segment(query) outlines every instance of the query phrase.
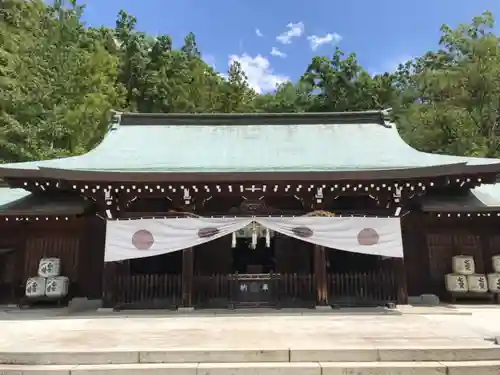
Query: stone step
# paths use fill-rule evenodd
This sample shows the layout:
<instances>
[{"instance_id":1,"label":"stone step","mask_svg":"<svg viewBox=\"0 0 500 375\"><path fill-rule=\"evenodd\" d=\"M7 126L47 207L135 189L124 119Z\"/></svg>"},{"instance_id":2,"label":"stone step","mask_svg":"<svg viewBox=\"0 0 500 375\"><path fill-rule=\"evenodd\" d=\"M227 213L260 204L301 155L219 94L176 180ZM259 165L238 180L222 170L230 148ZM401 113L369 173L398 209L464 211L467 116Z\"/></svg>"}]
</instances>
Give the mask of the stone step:
<instances>
[{"instance_id":1,"label":"stone step","mask_svg":"<svg viewBox=\"0 0 500 375\"><path fill-rule=\"evenodd\" d=\"M260 362L226 363L197 363L140 364L74 365L0 365L0 374L5 375L138 375L243 375L343 375L347 374L366 375L493 375L500 374L500 360L498 361L441 362L308 362L298 363L282 362L264 363Z\"/></svg>"},{"instance_id":2,"label":"stone step","mask_svg":"<svg viewBox=\"0 0 500 375\"><path fill-rule=\"evenodd\" d=\"M91 365L114 364L130 364L139 363L143 364L166 363L242 363L249 362L256 363L289 362L293 363L314 362L392 362L459 361L483 361L500 360L500 346L486 343L481 346L442 346L436 347L424 346L404 347L370 346L350 348L346 347L323 349L190 349L139 351L110 351L106 350L96 351L38 352L0 352L0 364L9 365Z\"/></svg>"}]
</instances>

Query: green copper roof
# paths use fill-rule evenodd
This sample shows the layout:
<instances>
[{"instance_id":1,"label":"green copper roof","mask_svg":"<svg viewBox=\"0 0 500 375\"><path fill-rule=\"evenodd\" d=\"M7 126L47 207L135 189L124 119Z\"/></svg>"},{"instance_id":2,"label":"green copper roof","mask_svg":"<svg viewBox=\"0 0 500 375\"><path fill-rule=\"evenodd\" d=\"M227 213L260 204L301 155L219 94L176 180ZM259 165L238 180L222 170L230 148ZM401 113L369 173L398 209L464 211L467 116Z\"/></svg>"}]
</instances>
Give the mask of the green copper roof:
<instances>
[{"instance_id":1,"label":"green copper roof","mask_svg":"<svg viewBox=\"0 0 500 375\"><path fill-rule=\"evenodd\" d=\"M417 168L460 163L472 165L493 164L500 162L493 159L469 158L423 153L412 148L401 139L394 124L385 123L380 112L364 112L365 113L329 114L187 115L122 114L121 123L113 126L100 145L86 154L80 156L54 160L9 164L3 164L2 168L26 169L31 170L41 167L88 171L164 172L291 172L356 171Z\"/></svg>"},{"instance_id":2,"label":"green copper roof","mask_svg":"<svg viewBox=\"0 0 500 375\"><path fill-rule=\"evenodd\" d=\"M455 195L447 193L446 195L438 196L427 196L423 197L421 202L423 211L430 212L475 212L496 211L500 211L500 183L494 184L485 184L473 189L469 191L465 191L461 194L457 194Z\"/></svg>"},{"instance_id":3,"label":"green copper roof","mask_svg":"<svg viewBox=\"0 0 500 375\"><path fill-rule=\"evenodd\" d=\"M8 187L0 187L0 216L17 215L21 216L40 215L67 215L67 216L83 214L90 204L77 196L65 194L59 194L55 195L49 194L33 194L23 189L12 189Z\"/></svg>"},{"instance_id":4,"label":"green copper roof","mask_svg":"<svg viewBox=\"0 0 500 375\"><path fill-rule=\"evenodd\" d=\"M23 189L13 189L6 187L0 186L0 211L3 211L8 208L12 206L13 203L23 199L30 195L31 193Z\"/></svg>"}]
</instances>

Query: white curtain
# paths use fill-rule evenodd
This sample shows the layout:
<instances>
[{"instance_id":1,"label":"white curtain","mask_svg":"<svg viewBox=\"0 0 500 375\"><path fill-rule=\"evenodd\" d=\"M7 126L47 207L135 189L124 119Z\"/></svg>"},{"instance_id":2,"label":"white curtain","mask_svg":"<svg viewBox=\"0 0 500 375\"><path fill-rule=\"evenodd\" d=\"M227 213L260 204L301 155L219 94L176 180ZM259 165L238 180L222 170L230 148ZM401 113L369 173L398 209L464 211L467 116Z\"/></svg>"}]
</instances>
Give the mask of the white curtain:
<instances>
[{"instance_id":1,"label":"white curtain","mask_svg":"<svg viewBox=\"0 0 500 375\"><path fill-rule=\"evenodd\" d=\"M167 218L165 219L151 219L112 221L107 222L105 245L105 262L109 262L154 256L172 252L188 248L208 242L232 233L252 223L252 218Z\"/></svg>"},{"instance_id":2,"label":"white curtain","mask_svg":"<svg viewBox=\"0 0 500 375\"><path fill-rule=\"evenodd\" d=\"M232 233L248 225L254 221L271 230L305 241L318 245L346 251L389 257L403 258L403 252L400 222L399 218L325 217L258 217L254 218L179 218L149 219L122 221L108 221L107 225L105 249L105 262L147 257L173 252L202 244Z\"/></svg>"},{"instance_id":3,"label":"white curtain","mask_svg":"<svg viewBox=\"0 0 500 375\"><path fill-rule=\"evenodd\" d=\"M267 217L265 218L256 218L255 221L270 229L292 237L318 245L341 250L366 254L402 258L403 252L400 218L347 217Z\"/></svg>"}]
</instances>

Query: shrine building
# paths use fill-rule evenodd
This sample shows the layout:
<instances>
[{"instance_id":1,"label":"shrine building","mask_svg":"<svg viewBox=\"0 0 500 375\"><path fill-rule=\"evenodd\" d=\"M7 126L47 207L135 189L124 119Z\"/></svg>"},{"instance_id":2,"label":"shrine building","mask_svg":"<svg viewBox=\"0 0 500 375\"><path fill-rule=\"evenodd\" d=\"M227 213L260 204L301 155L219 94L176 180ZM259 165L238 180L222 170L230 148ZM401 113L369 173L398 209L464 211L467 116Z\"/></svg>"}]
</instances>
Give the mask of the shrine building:
<instances>
[{"instance_id":1,"label":"shrine building","mask_svg":"<svg viewBox=\"0 0 500 375\"><path fill-rule=\"evenodd\" d=\"M36 275L41 258L60 258L62 274L70 279L69 296L102 300L104 306L116 308L221 308L254 307L375 306L390 303L406 304L410 295L433 294L448 299L443 276L451 272L451 258L456 255L473 256L476 273L491 273L491 257L500 254L500 185L496 184L500 168L500 160L421 153L407 144L382 111L339 113L227 114L156 114L116 113L102 142L86 154L65 158L0 165L0 303L16 303L24 296L26 280Z\"/></svg>"}]
</instances>

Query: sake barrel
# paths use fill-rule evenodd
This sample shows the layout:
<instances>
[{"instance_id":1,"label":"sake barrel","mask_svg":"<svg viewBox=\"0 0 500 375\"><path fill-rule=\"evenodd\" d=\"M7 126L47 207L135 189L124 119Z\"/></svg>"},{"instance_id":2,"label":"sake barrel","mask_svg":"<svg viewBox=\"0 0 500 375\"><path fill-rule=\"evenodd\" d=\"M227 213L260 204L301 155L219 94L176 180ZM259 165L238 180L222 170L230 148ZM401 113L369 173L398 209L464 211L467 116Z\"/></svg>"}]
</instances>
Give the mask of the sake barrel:
<instances>
[{"instance_id":1,"label":"sake barrel","mask_svg":"<svg viewBox=\"0 0 500 375\"><path fill-rule=\"evenodd\" d=\"M45 291L45 295L48 297L59 298L65 297L68 293L69 285L69 279L64 276L58 276L47 279Z\"/></svg>"},{"instance_id":2,"label":"sake barrel","mask_svg":"<svg viewBox=\"0 0 500 375\"><path fill-rule=\"evenodd\" d=\"M463 275L457 274L449 274L445 275L445 280L446 290L450 292L464 292L462 293L468 292L468 288L467 277Z\"/></svg>"},{"instance_id":3,"label":"sake barrel","mask_svg":"<svg viewBox=\"0 0 500 375\"><path fill-rule=\"evenodd\" d=\"M492 257L492 264L493 272L496 273L500 273L500 255L496 255Z\"/></svg>"},{"instance_id":4,"label":"sake barrel","mask_svg":"<svg viewBox=\"0 0 500 375\"><path fill-rule=\"evenodd\" d=\"M42 258L39 263L38 272L38 276L48 278L58 276L60 275L60 271L61 266L60 259L58 258Z\"/></svg>"},{"instance_id":5,"label":"sake barrel","mask_svg":"<svg viewBox=\"0 0 500 375\"><path fill-rule=\"evenodd\" d=\"M495 293L500 293L500 273L491 273L487 275L489 291Z\"/></svg>"},{"instance_id":6,"label":"sake barrel","mask_svg":"<svg viewBox=\"0 0 500 375\"><path fill-rule=\"evenodd\" d=\"M25 294L27 297L31 298L42 297L45 295L46 279L42 277L32 277L34 278L29 278L26 283Z\"/></svg>"},{"instance_id":7,"label":"sake barrel","mask_svg":"<svg viewBox=\"0 0 500 375\"><path fill-rule=\"evenodd\" d=\"M488 291L488 284L486 275L482 274L476 274L472 275L468 275L467 277L467 281L469 289L470 292L481 293L489 292Z\"/></svg>"},{"instance_id":8,"label":"sake barrel","mask_svg":"<svg viewBox=\"0 0 500 375\"><path fill-rule=\"evenodd\" d=\"M474 258L471 256L460 255L458 256L454 256L452 259L452 265L453 273L458 274L466 275L470 275L475 273L475 265Z\"/></svg>"}]
</instances>

